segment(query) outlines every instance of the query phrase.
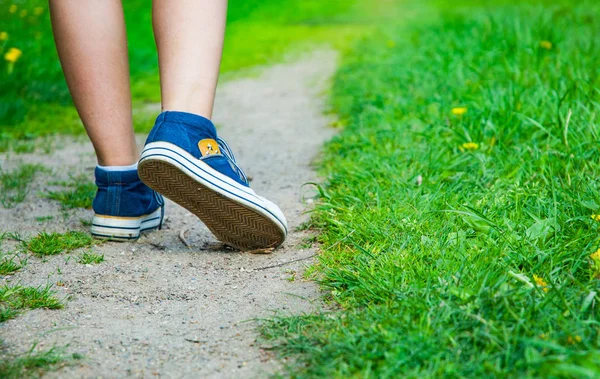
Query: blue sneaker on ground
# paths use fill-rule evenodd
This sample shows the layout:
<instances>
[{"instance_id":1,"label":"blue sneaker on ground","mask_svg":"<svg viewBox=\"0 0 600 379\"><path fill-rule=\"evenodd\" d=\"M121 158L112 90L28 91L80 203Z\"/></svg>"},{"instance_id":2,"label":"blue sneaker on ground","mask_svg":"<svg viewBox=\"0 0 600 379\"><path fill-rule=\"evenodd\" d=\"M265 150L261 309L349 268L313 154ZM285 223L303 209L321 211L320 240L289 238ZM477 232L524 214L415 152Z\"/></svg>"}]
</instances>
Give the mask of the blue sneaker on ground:
<instances>
[{"instance_id":1,"label":"blue sneaker on ground","mask_svg":"<svg viewBox=\"0 0 600 379\"><path fill-rule=\"evenodd\" d=\"M217 238L228 245L244 251L278 246L285 240L287 233L287 223L280 209L273 203L255 193L249 186L247 177L237 164L234 156L227 144L217 136L216 129L211 121L201 116L189 113L168 111L160 114L153 129L150 133L140 159L138 170L141 180L153 189L184 207L201 219Z\"/></svg>"},{"instance_id":2,"label":"blue sneaker on ground","mask_svg":"<svg viewBox=\"0 0 600 379\"><path fill-rule=\"evenodd\" d=\"M98 189L93 205L94 215L91 228L91 234L95 237L113 240L129 240L139 238L140 232L153 229L161 228L164 217L164 201L162 197L143 183L139 178L137 170L117 171L109 171L96 167L95 172L96 182Z\"/></svg>"}]
</instances>

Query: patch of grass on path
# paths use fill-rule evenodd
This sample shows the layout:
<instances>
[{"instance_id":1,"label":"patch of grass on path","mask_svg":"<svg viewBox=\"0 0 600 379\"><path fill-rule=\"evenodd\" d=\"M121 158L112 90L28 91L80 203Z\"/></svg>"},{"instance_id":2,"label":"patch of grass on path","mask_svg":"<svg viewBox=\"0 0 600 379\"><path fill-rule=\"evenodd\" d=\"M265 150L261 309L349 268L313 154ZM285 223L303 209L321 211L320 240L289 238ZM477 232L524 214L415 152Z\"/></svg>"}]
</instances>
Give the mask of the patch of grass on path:
<instances>
[{"instance_id":1,"label":"patch of grass on path","mask_svg":"<svg viewBox=\"0 0 600 379\"><path fill-rule=\"evenodd\" d=\"M43 232L27 241L24 243L26 248L35 255L42 256L55 255L64 252L69 252L75 249L91 246L94 242L93 238L87 233L71 231L63 234L59 233L49 233Z\"/></svg>"},{"instance_id":2,"label":"patch of grass on path","mask_svg":"<svg viewBox=\"0 0 600 379\"><path fill-rule=\"evenodd\" d=\"M55 309L59 309L63 307L63 303L54 296L54 292L51 291L50 287L38 288L33 287L11 286L5 285L0 287L0 323L17 316L23 309L36 309L40 308Z\"/></svg>"},{"instance_id":3,"label":"patch of grass on path","mask_svg":"<svg viewBox=\"0 0 600 379\"><path fill-rule=\"evenodd\" d=\"M42 165L28 164L23 164L11 171L4 171L0 166L0 203L6 208L12 207L24 200L28 192L28 186L33 180L36 173L44 169Z\"/></svg>"},{"instance_id":4,"label":"patch of grass on path","mask_svg":"<svg viewBox=\"0 0 600 379\"><path fill-rule=\"evenodd\" d=\"M78 259L78 263L83 264L98 264L103 262L104 260L104 254L97 254L89 252L84 252Z\"/></svg>"},{"instance_id":5,"label":"patch of grass on path","mask_svg":"<svg viewBox=\"0 0 600 379\"><path fill-rule=\"evenodd\" d=\"M97 189L96 185L85 175L75 177L71 177L70 181L58 183L70 189L59 191L50 191L46 196L47 198L58 201L61 205L62 209L65 210L76 208L84 208L88 209L92 207L92 203L96 193Z\"/></svg>"},{"instance_id":6,"label":"patch of grass on path","mask_svg":"<svg viewBox=\"0 0 600 379\"><path fill-rule=\"evenodd\" d=\"M404 28L390 28L358 45L336 75L333 98L335 106L348 127L326 147L323 168L329 178L327 190L312 222L321 229L322 251L317 269L325 290L341 310L328 315L279 319L265 327L266 335L279 341L278 350L297 359L291 369L295 377L528 377L599 377L600 350L599 266L600 174L599 126L596 115L600 112L600 45L596 44L600 21L598 3L587 1L569 4L536 6L531 4L462 8L460 13L445 13L440 20Z\"/></svg>"},{"instance_id":7,"label":"patch of grass on path","mask_svg":"<svg viewBox=\"0 0 600 379\"><path fill-rule=\"evenodd\" d=\"M0 251L0 276L10 275L19 270L23 267L27 260L19 257L18 253L5 253Z\"/></svg>"},{"instance_id":8,"label":"patch of grass on path","mask_svg":"<svg viewBox=\"0 0 600 379\"><path fill-rule=\"evenodd\" d=\"M35 345L31 350L24 354L16 356L5 355L0 357L0 377L7 379L14 379L36 377L40 377L45 373L64 366L65 364L69 364L72 360L81 358L78 354L74 354L67 356L62 349L53 348L46 351L34 351Z\"/></svg>"}]
</instances>

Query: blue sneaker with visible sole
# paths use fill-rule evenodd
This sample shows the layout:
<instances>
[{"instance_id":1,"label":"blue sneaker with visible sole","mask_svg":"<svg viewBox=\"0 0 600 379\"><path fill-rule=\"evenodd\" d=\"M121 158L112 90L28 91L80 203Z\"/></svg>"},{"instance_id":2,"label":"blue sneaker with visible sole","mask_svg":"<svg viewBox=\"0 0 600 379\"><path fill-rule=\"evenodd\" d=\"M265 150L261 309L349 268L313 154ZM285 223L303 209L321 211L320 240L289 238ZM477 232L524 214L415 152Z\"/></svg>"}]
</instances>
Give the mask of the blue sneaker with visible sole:
<instances>
[{"instance_id":1,"label":"blue sneaker with visible sole","mask_svg":"<svg viewBox=\"0 0 600 379\"><path fill-rule=\"evenodd\" d=\"M96 182L98 189L93 205L94 215L91 228L91 233L94 237L119 241L137 239L143 231L161 228L164 217L164 201L162 197L143 183L139 178L137 170L117 171L109 171L96 167L95 172Z\"/></svg>"},{"instance_id":2,"label":"blue sneaker with visible sole","mask_svg":"<svg viewBox=\"0 0 600 379\"><path fill-rule=\"evenodd\" d=\"M201 219L216 237L229 246L245 251L279 246L285 240L287 233L287 223L280 209L273 203L255 193L249 186L247 177L237 164L234 156L227 144L217 136L216 129L211 121L201 116L189 113L168 111L160 114L153 129L150 133L140 159L138 170L141 180L153 189L187 209Z\"/></svg>"}]
</instances>

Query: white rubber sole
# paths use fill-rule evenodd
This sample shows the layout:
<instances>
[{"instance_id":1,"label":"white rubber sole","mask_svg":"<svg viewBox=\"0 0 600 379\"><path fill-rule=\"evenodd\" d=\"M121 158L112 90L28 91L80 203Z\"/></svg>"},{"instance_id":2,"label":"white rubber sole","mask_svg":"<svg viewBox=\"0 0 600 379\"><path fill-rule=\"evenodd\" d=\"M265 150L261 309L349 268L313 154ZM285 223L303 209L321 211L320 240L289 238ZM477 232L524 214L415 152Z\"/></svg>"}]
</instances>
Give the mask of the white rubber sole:
<instances>
[{"instance_id":1,"label":"white rubber sole","mask_svg":"<svg viewBox=\"0 0 600 379\"><path fill-rule=\"evenodd\" d=\"M162 227L163 217L163 210L161 206L158 209L150 214L137 217L120 217L95 214L92 221L91 232L92 236L102 239L117 240L131 240L139 238L141 232Z\"/></svg>"},{"instance_id":2,"label":"white rubber sole","mask_svg":"<svg viewBox=\"0 0 600 379\"><path fill-rule=\"evenodd\" d=\"M251 189L242 185L213 169L208 165L177 146L166 142L154 142L145 146L138 165L138 173L141 180L153 189L189 210L203 221L218 239L229 245L242 250L249 250L279 246L285 240L287 233L287 223L283 214L277 205L258 195Z\"/></svg>"}]
</instances>

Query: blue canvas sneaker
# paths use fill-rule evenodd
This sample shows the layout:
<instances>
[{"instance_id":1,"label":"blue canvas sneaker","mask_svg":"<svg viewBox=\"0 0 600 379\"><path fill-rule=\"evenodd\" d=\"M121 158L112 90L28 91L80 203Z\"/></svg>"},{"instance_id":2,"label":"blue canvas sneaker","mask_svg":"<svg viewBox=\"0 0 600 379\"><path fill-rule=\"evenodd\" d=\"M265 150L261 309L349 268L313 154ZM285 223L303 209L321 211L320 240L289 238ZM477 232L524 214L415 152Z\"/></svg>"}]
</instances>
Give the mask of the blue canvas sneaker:
<instances>
[{"instance_id":1,"label":"blue canvas sneaker","mask_svg":"<svg viewBox=\"0 0 600 379\"><path fill-rule=\"evenodd\" d=\"M164 217L164 201L162 197L143 183L139 178L137 170L115 171L109 171L96 167L95 172L96 182L98 189L93 205L94 215L91 228L91 234L95 237L116 240L129 240L139 238L140 232L161 227Z\"/></svg>"},{"instance_id":2,"label":"blue canvas sneaker","mask_svg":"<svg viewBox=\"0 0 600 379\"><path fill-rule=\"evenodd\" d=\"M219 138L212 122L202 116L181 112L168 111L160 114L153 129L150 133L140 159L138 169L141 180L153 189L184 207L201 219L217 238L228 245L244 251L278 246L285 240L287 233L287 223L280 209L273 203L255 193L249 186L247 178L238 165L233 154L225 141Z\"/></svg>"}]
</instances>

